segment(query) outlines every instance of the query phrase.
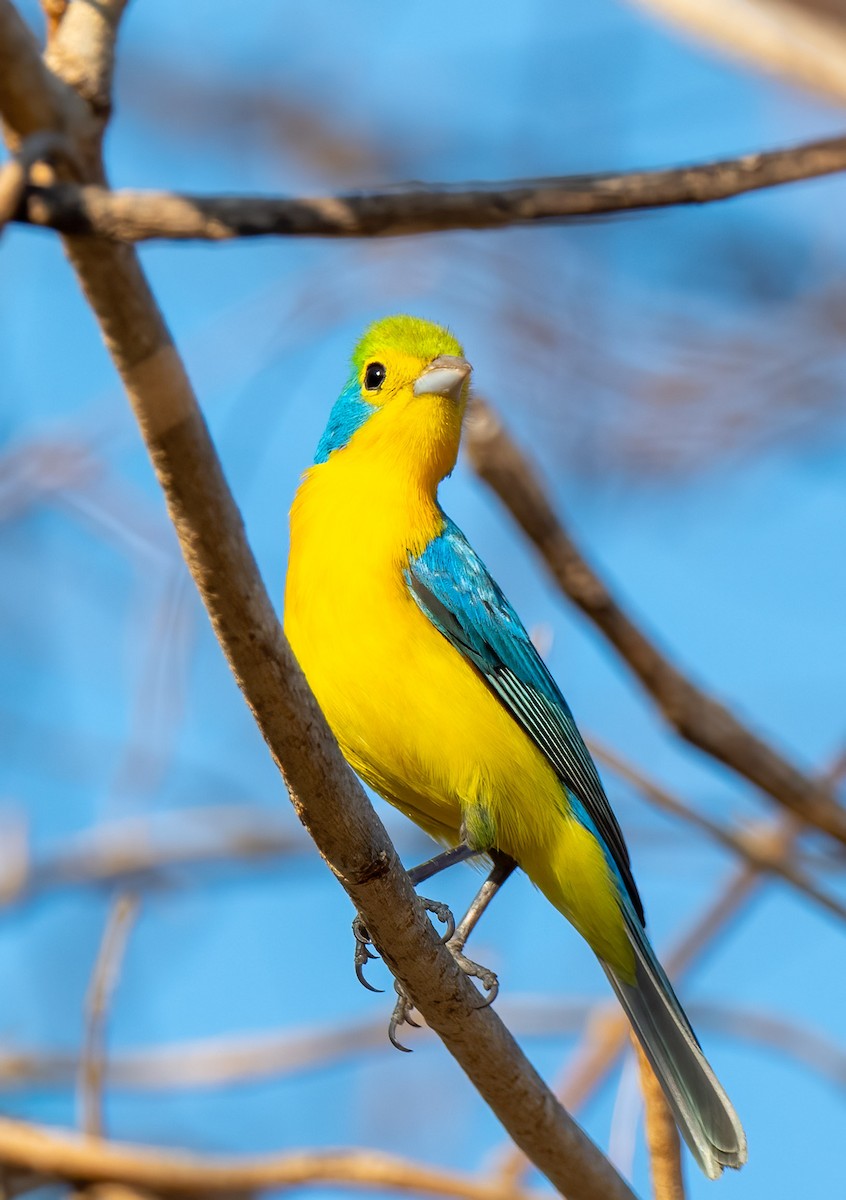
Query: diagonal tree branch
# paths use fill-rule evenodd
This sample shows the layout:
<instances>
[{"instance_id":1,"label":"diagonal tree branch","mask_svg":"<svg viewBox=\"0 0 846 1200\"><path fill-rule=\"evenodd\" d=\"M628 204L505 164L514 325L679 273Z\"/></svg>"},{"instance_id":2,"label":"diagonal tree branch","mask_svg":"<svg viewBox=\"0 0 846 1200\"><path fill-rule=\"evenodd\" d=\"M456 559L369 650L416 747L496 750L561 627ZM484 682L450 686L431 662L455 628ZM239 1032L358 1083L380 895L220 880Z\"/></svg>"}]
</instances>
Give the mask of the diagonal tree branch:
<instances>
[{"instance_id":1,"label":"diagonal tree branch","mask_svg":"<svg viewBox=\"0 0 846 1200\"><path fill-rule=\"evenodd\" d=\"M248 544L241 519L183 365L133 250L92 238L67 237L65 246L130 398L186 559L225 655L289 789L297 813L364 920L375 945L432 1029L436 1031L515 1141L568 1200L631 1200L631 1190L547 1089L493 1010L480 1006L479 994L439 940L378 818L344 760L286 642ZM72 79L83 94L95 83L97 57L90 77ZM8 0L0 0L0 39L11 8ZM59 27L58 38L77 5L87 7L86 0L74 0ZM39 87L40 74L17 82L24 89ZM91 179L102 176L102 165L86 160Z\"/></svg>"},{"instance_id":2,"label":"diagonal tree branch","mask_svg":"<svg viewBox=\"0 0 846 1200\"><path fill-rule=\"evenodd\" d=\"M626 760L617 752L590 738L588 744L594 757L635 788L654 806L677 817L701 831L759 871L775 875L814 901L834 916L846 922L846 904L822 888L803 870L770 824L758 828L746 829L723 825L689 806L676 796L661 788L641 770Z\"/></svg>"},{"instance_id":3,"label":"diagonal tree branch","mask_svg":"<svg viewBox=\"0 0 846 1200\"><path fill-rule=\"evenodd\" d=\"M465 445L475 471L496 494L538 550L559 587L601 631L657 703L663 715L685 740L741 775L808 824L846 844L846 811L837 803L827 783L807 775L742 723L729 709L689 680L624 610L572 540L539 481L539 471L515 445L494 412L477 397L471 411Z\"/></svg>"},{"instance_id":4,"label":"diagonal tree branch","mask_svg":"<svg viewBox=\"0 0 846 1200\"><path fill-rule=\"evenodd\" d=\"M134 242L156 238L213 240L263 236L358 237L395 236L458 229L488 229L653 208L713 202L752 191L846 170L846 136L783 149L672 169L456 186L437 185L315 198L276 198L249 196L197 196L162 192L112 191L96 186L63 185L31 189L19 214L21 220L75 234L97 234L117 241Z\"/></svg>"}]
</instances>

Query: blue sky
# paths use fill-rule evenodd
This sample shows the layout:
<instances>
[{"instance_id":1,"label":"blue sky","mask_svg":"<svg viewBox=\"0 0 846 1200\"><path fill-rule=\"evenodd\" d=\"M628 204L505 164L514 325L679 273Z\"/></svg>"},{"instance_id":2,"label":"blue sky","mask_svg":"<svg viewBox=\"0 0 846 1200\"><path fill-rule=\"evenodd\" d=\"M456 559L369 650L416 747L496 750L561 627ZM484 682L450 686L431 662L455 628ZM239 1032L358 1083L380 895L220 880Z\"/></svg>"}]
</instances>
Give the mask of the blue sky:
<instances>
[{"instance_id":1,"label":"blue sky","mask_svg":"<svg viewBox=\"0 0 846 1200\"><path fill-rule=\"evenodd\" d=\"M822 768L843 745L846 415L843 349L844 181L832 178L703 208L552 228L355 243L277 241L144 247L142 259L193 377L273 599L282 604L289 502L346 373L346 356L364 325L389 311L411 311L449 324L465 343L478 386L532 451L581 544L675 659L809 770ZM147 0L129 8L122 39L108 168L116 185L306 194L409 180L491 179L656 165L727 155L841 131L838 110L722 61L625 6L601 0L562 7L536 0L495 13L479 2L420 6L263 3L215 6ZM56 240L46 232L10 229L0 245L0 435L6 467L0 493L3 800L7 814L26 813L36 858L102 822L224 805L296 824L261 740L227 671L182 568L159 495L113 370ZM246 1032L344 1024L388 1016L390 999L364 993L353 978L349 903L313 853L274 865L179 876L144 898L113 1008L109 1038L113 1051ZM109 1093L106 1116L113 1135L232 1152L362 1143L473 1171L489 1159L503 1135L441 1047L426 1041L409 1057L385 1049L315 1071L211 1092ZM672 738L613 653L558 594L497 504L461 462L442 497L529 625L551 631L550 663L581 724L713 816L752 822L770 810L750 789ZM846 1043L843 929L781 885L768 885L684 981L682 996L782 1015ZM749 1130L749 1167L716 1186L689 1171L690 1196L820 1194L839 1179L844 1093L786 1057L707 1028L701 1038ZM79 1045L84 995L110 897L105 890L56 890L0 912L0 1045L70 1051ZM523 879L514 881L479 933L474 953L501 972L502 1004L527 996L608 999L605 982L584 945ZM727 856L652 811L609 775L658 947L673 944L734 868ZM5 1090L3 1109L41 1120L76 1121L70 1087ZM580 1114L592 1136L607 1147L619 1082L617 1074ZM548 1079L557 1076L576 1038L526 1037L528 1052ZM427 856L425 838L379 804L407 862ZM458 908L470 898L477 877L458 868L439 891ZM639 1142L632 1177L646 1195L646 1162Z\"/></svg>"}]
</instances>

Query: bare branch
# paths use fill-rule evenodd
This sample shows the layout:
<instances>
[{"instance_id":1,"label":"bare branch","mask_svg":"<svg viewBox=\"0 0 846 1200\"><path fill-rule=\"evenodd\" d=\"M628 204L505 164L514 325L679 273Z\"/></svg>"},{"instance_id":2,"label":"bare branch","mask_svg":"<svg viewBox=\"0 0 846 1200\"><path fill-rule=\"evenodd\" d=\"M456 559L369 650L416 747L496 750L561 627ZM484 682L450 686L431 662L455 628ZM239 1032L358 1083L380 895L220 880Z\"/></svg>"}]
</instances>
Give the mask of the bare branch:
<instances>
[{"instance_id":1,"label":"bare branch","mask_svg":"<svg viewBox=\"0 0 846 1200\"><path fill-rule=\"evenodd\" d=\"M75 234L97 234L117 241L134 242L156 238L213 240L262 236L357 237L394 236L458 229L489 229L651 208L712 202L756 190L846 170L846 138L839 137L785 149L674 169L517 181L486 185L432 186L314 198L285 198L181 195L163 192L109 191L101 187L64 185L30 191L20 215L21 220Z\"/></svg>"},{"instance_id":2,"label":"bare branch","mask_svg":"<svg viewBox=\"0 0 846 1200\"><path fill-rule=\"evenodd\" d=\"M60 20L56 25L53 36L49 39L46 62L59 77L87 102L95 116L104 119L110 114L114 55L119 23L129 0L98 0L97 4L86 0L74 0L68 5L64 5Z\"/></svg>"},{"instance_id":3,"label":"bare branch","mask_svg":"<svg viewBox=\"0 0 846 1200\"><path fill-rule=\"evenodd\" d=\"M54 38L68 5L68 0L41 0L41 7L45 17L48 44Z\"/></svg>"},{"instance_id":4,"label":"bare branch","mask_svg":"<svg viewBox=\"0 0 846 1200\"><path fill-rule=\"evenodd\" d=\"M646 1140L649 1151L653 1188L655 1200L685 1200L679 1132L660 1084L639 1043L632 1035L630 1039L637 1055L641 1088L644 1101L644 1115Z\"/></svg>"},{"instance_id":5,"label":"bare branch","mask_svg":"<svg viewBox=\"0 0 846 1200\"><path fill-rule=\"evenodd\" d=\"M192 808L188 814L162 814L145 818L127 818L106 824L78 836L46 858L32 862L24 835L13 840L4 826L0 858L0 907L27 899L47 889L68 886L101 886L105 884L130 884L135 891L168 880L170 874L183 868L242 860L251 862L303 853L310 844L304 836L261 808L216 805Z\"/></svg>"},{"instance_id":6,"label":"bare branch","mask_svg":"<svg viewBox=\"0 0 846 1200\"><path fill-rule=\"evenodd\" d=\"M843 103L846 99L846 38L841 24L821 14L804 11L799 5L777 0L745 0L740 4L730 0L629 0L637 6L655 13L723 51L756 67Z\"/></svg>"},{"instance_id":7,"label":"bare branch","mask_svg":"<svg viewBox=\"0 0 846 1200\"><path fill-rule=\"evenodd\" d=\"M724 826L692 808L647 777L641 770L626 760L621 755L590 738L588 742L593 755L621 778L626 780L656 807L677 817L700 830L758 870L777 876L842 920L846 921L846 905L817 885L796 863L784 849L780 836L773 837L773 826L769 824L757 828L743 829Z\"/></svg>"},{"instance_id":8,"label":"bare branch","mask_svg":"<svg viewBox=\"0 0 846 1200\"><path fill-rule=\"evenodd\" d=\"M455 1197L465 1200L537 1200L537 1194L505 1187L496 1180L484 1180L439 1170L375 1151L313 1151L255 1159L218 1159L181 1154L162 1149L88 1139L55 1130L0 1118L0 1160L14 1167L48 1177L83 1182L111 1182L170 1195L252 1192L320 1183L388 1191Z\"/></svg>"},{"instance_id":9,"label":"bare branch","mask_svg":"<svg viewBox=\"0 0 846 1200\"><path fill-rule=\"evenodd\" d=\"M168 505L184 555L228 661L290 791L298 815L363 918L376 947L428 1023L435 1030L513 1138L568 1200L631 1200L631 1190L550 1093L492 1009L480 1006L478 993L438 938L379 820L343 758L287 644L246 539L241 517L231 494L188 377L133 250L92 238L66 237L65 246L127 390ZM99 182L103 165L84 156L89 180Z\"/></svg>"},{"instance_id":10,"label":"bare branch","mask_svg":"<svg viewBox=\"0 0 846 1200\"><path fill-rule=\"evenodd\" d=\"M740 1009L722 1004L699 1002L694 1008L697 1022L726 1034L761 1045L790 1057L842 1089L846 1087L846 1048L810 1026L801 1025L780 1015L764 1011Z\"/></svg>"},{"instance_id":11,"label":"bare branch","mask_svg":"<svg viewBox=\"0 0 846 1200\"><path fill-rule=\"evenodd\" d=\"M100 947L95 962L86 999L86 1026L78 1082L83 1132L90 1136L101 1137L103 1133L102 1091L106 1067L105 1028L110 1003L118 978L128 938L137 915L139 902L137 897L130 893L123 893L117 897L110 908Z\"/></svg>"},{"instance_id":12,"label":"bare branch","mask_svg":"<svg viewBox=\"0 0 846 1200\"><path fill-rule=\"evenodd\" d=\"M73 91L65 86L44 66L34 36L9 0L0 0L0 113L11 148L16 149L22 140L34 133L49 131L69 133L72 126L87 122L87 111Z\"/></svg>"},{"instance_id":13,"label":"bare branch","mask_svg":"<svg viewBox=\"0 0 846 1200\"><path fill-rule=\"evenodd\" d=\"M597 1006L582 1042L555 1089L567 1107L576 1111L583 1106L617 1063L626 1046L629 1035L629 1024L617 1005ZM677 981L738 915L749 899L761 886L762 876L753 867L743 864L730 874L726 882L698 915L673 948L661 957L669 977ZM501 1157L500 1173L504 1183L518 1183L528 1166L526 1158L519 1150L508 1147ZM774 836L779 830L786 847L796 835L795 821L783 817L774 827Z\"/></svg>"},{"instance_id":14,"label":"bare branch","mask_svg":"<svg viewBox=\"0 0 846 1200\"><path fill-rule=\"evenodd\" d=\"M513 442L494 411L477 398L467 423L466 447L475 472L491 487L540 553L554 580L606 637L655 700L665 718L684 739L744 777L803 820L846 844L846 811L838 805L826 782L808 776L742 723L730 710L688 679L623 610L601 578L574 544L539 481L539 471Z\"/></svg>"},{"instance_id":15,"label":"bare branch","mask_svg":"<svg viewBox=\"0 0 846 1200\"><path fill-rule=\"evenodd\" d=\"M365 1021L288 1029L277 1032L212 1038L119 1051L109 1057L105 1076L110 1087L122 1090L178 1090L229 1086L260 1079L289 1077L369 1054L394 1052L385 1035L384 1015ZM525 1036L579 1032L594 1004L586 999L543 1001L504 997L499 1006L508 1024ZM7 1045L0 1053L0 1090L71 1083L79 1067L79 1056L68 1052L13 1049ZM432 1033L422 1024L420 1037Z\"/></svg>"},{"instance_id":16,"label":"bare branch","mask_svg":"<svg viewBox=\"0 0 846 1200\"><path fill-rule=\"evenodd\" d=\"M12 218L18 208L25 191L27 181L26 172L21 162L13 158L0 168L0 234Z\"/></svg>"},{"instance_id":17,"label":"bare branch","mask_svg":"<svg viewBox=\"0 0 846 1200\"><path fill-rule=\"evenodd\" d=\"M174 1091L231 1086L267 1078L284 1078L369 1054L392 1052L385 1038L382 1017L337 1027L286 1029L276 1033L237 1035L125 1050L109 1057L106 1075L110 1088L134 1091ZM841 1089L846 1089L846 1049L835 1041L779 1015L693 999L686 1007L696 1029L707 1028L774 1049L829 1080ZM588 1023L594 1031L618 1015L610 1003L598 1006L593 998L568 998L525 995L499 1003L508 1025L522 1037L559 1037L583 1032ZM57 1051L7 1048L0 1053L0 1088L4 1091L72 1083L79 1066L78 1055ZM433 1036L424 1025L419 1036Z\"/></svg>"}]
</instances>

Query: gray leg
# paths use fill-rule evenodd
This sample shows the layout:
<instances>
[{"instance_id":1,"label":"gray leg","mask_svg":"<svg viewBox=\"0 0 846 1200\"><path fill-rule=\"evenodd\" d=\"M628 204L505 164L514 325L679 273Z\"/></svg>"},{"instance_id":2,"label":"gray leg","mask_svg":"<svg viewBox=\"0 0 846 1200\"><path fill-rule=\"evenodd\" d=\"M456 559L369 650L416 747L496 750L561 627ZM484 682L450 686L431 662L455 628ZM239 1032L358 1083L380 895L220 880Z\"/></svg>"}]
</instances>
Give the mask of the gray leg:
<instances>
[{"instance_id":1,"label":"gray leg","mask_svg":"<svg viewBox=\"0 0 846 1200\"><path fill-rule=\"evenodd\" d=\"M462 862L480 853L462 840L458 845L440 853L407 872L414 887L455 864ZM358 980L367 989L376 992L383 991L369 984L363 974L367 962L376 958L369 948L370 938L361 918L357 916L353 921L352 930L356 942L354 959L355 969ZM437 917L446 927L441 939L446 942L453 938L456 932L454 919L448 907L444 904L421 897L425 907Z\"/></svg>"},{"instance_id":2,"label":"gray leg","mask_svg":"<svg viewBox=\"0 0 846 1200\"><path fill-rule=\"evenodd\" d=\"M436 855L430 859L408 871L409 878L415 887L419 884L457 863L462 862L481 853L463 841L457 845Z\"/></svg>"},{"instance_id":3,"label":"gray leg","mask_svg":"<svg viewBox=\"0 0 846 1200\"><path fill-rule=\"evenodd\" d=\"M479 980L486 994L482 1006L486 1006L493 1002L497 995L499 986L496 974L465 956L463 952L467 939L498 890L514 871L517 865L515 861L501 852L495 851L490 853L493 864L490 874L480 889L454 933L446 943L457 964L466 975ZM405 1023L417 1027L417 1023L410 1017L414 1007L400 984L395 981L395 987L398 997L389 1026L389 1039L396 1048L405 1052L410 1050L398 1041L397 1034L398 1027Z\"/></svg>"},{"instance_id":4,"label":"gray leg","mask_svg":"<svg viewBox=\"0 0 846 1200\"><path fill-rule=\"evenodd\" d=\"M493 864L492 869L458 926L449 943L450 947L462 951L470 934L497 892L517 867L517 863L508 856L496 850L490 854Z\"/></svg>"}]
</instances>

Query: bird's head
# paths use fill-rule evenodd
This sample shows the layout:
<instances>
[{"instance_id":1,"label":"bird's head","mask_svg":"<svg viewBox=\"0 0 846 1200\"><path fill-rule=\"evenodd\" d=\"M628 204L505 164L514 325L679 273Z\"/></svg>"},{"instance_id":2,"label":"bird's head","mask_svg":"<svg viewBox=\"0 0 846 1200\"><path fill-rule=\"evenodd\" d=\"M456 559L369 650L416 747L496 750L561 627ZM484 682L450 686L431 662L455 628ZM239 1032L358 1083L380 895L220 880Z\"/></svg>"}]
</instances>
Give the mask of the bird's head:
<instances>
[{"instance_id":1,"label":"bird's head","mask_svg":"<svg viewBox=\"0 0 846 1200\"><path fill-rule=\"evenodd\" d=\"M455 466L471 370L458 341L444 327L413 317L401 315L385 318L371 325L353 350L351 377L333 408L315 456L316 465L340 455L349 460L369 455L375 469L404 471L408 478L435 485Z\"/></svg>"}]
</instances>

